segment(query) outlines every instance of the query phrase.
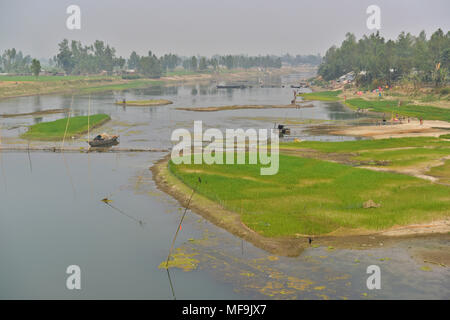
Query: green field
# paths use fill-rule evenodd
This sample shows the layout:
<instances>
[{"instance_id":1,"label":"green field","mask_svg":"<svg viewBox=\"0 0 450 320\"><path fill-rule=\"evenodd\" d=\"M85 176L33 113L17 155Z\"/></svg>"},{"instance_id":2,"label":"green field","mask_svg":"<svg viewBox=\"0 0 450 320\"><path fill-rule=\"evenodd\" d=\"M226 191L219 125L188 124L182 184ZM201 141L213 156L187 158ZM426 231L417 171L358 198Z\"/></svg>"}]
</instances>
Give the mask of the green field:
<instances>
[{"instance_id":1,"label":"green field","mask_svg":"<svg viewBox=\"0 0 450 320\"><path fill-rule=\"evenodd\" d=\"M67 124L67 118L54 121L41 123L30 126L27 132L21 135L21 138L29 140L61 140L63 139ZM78 116L76 117L71 117L67 129L66 138L82 134L88 131L88 116ZM103 114L90 115L89 126L91 129L104 123L110 119L109 115Z\"/></svg>"},{"instance_id":2,"label":"green field","mask_svg":"<svg viewBox=\"0 0 450 320\"><path fill-rule=\"evenodd\" d=\"M450 154L450 142L441 136L440 138L428 137L414 137L390 139L363 140L336 142L302 141L304 142L284 143L280 144L280 148L291 151L304 149L317 151L324 154L348 155L347 160L356 164L362 162L366 165L377 165L377 163L383 162L383 167L390 169L399 169L409 167L414 167L419 168L419 166L425 167L432 161L441 159ZM318 154L316 157L320 157L327 158L327 156Z\"/></svg>"},{"instance_id":3,"label":"green field","mask_svg":"<svg viewBox=\"0 0 450 320\"><path fill-rule=\"evenodd\" d=\"M398 100L365 100L361 98L357 98L353 99L348 99L345 104L353 109L359 108L382 113L386 113L390 117L391 114L419 118L430 120L437 120L450 121L450 109L427 106L415 105L409 104L398 106Z\"/></svg>"},{"instance_id":4,"label":"green field","mask_svg":"<svg viewBox=\"0 0 450 320\"><path fill-rule=\"evenodd\" d=\"M294 236L298 234L320 235L338 230L352 232L356 230L382 230L393 226L424 222L450 216L450 188L444 185L434 184L425 180L402 174L375 171L322 160L281 154L278 174L271 176L260 176L259 165L190 165L169 163L169 170L179 179L192 188L196 186L199 176L203 181L198 187L198 193L220 204L227 209L239 214L242 220L248 227L265 236L271 237L280 236ZM371 199L381 207L377 208L363 208L363 203Z\"/></svg>"},{"instance_id":5,"label":"green field","mask_svg":"<svg viewBox=\"0 0 450 320\"><path fill-rule=\"evenodd\" d=\"M336 91L321 91L317 92L305 93L298 94L298 96L302 97L306 100L310 100L331 101L337 101L341 99L337 96L342 93L342 90L338 90Z\"/></svg>"},{"instance_id":6,"label":"green field","mask_svg":"<svg viewBox=\"0 0 450 320\"><path fill-rule=\"evenodd\" d=\"M310 141L280 143L280 148L293 148L312 149L323 152L357 152L363 150L390 149L391 148L420 147L445 146L450 148L450 141L446 141L444 134L438 138L432 137L416 137L394 138L383 139L363 140L358 140L334 142Z\"/></svg>"}]
</instances>

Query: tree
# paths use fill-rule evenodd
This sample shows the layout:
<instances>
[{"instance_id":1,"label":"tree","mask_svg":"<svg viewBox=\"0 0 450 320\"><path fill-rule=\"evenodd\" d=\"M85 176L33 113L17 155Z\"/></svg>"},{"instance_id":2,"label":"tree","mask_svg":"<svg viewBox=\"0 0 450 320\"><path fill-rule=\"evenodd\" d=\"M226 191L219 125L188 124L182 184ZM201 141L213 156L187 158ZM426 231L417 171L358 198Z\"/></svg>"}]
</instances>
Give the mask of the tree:
<instances>
[{"instance_id":1,"label":"tree","mask_svg":"<svg viewBox=\"0 0 450 320\"><path fill-rule=\"evenodd\" d=\"M138 54L134 51L131 54L129 59L128 60L128 68L131 69L137 69L139 68L139 64L140 58Z\"/></svg>"},{"instance_id":2,"label":"tree","mask_svg":"<svg viewBox=\"0 0 450 320\"><path fill-rule=\"evenodd\" d=\"M415 88L419 87L420 82L433 82L437 86L446 84L450 61L450 33L445 34L439 28L428 41L424 30L416 37L404 32L400 33L396 40L385 41L378 32L361 38L358 43L352 34L348 33L340 47L329 47L317 73L327 80L335 79L350 71L354 71L357 75L356 80L359 85L373 87L381 83L391 84L391 82L403 79L414 82Z\"/></svg>"},{"instance_id":3,"label":"tree","mask_svg":"<svg viewBox=\"0 0 450 320\"><path fill-rule=\"evenodd\" d=\"M33 59L31 65L31 69L33 74L36 78L38 77L41 70L41 65L39 60L35 59Z\"/></svg>"},{"instance_id":4,"label":"tree","mask_svg":"<svg viewBox=\"0 0 450 320\"><path fill-rule=\"evenodd\" d=\"M159 59L150 51L149 50L148 56L145 56L140 58L138 71L144 75L151 78L158 78L161 76L162 72L161 64Z\"/></svg>"},{"instance_id":5,"label":"tree","mask_svg":"<svg viewBox=\"0 0 450 320\"><path fill-rule=\"evenodd\" d=\"M172 71L176 68L180 61L181 60L177 55L173 54L169 53L171 54L166 54L162 57L160 58L160 62L163 70L165 71L169 70Z\"/></svg>"},{"instance_id":6,"label":"tree","mask_svg":"<svg viewBox=\"0 0 450 320\"><path fill-rule=\"evenodd\" d=\"M69 47L67 38L66 40L65 38L58 46L59 46L59 52L57 55L58 66L59 66L68 74L70 74L75 64L74 62L73 55Z\"/></svg>"},{"instance_id":7,"label":"tree","mask_svg":"<svg viewBox=\"0 0 450 320\"><path fill-rule=\"evenodd\" d=\"M197 71L198 66L197 62L197 58L194 56L193 55L190 61L190 69L193 71Z\"/></svg>"},{"instance_id":8,"label":"tree","mask_svg":"<svg viewBox=\"0 0 450 320\"><path fill-rule=\"evenodd\" d=\"M199 65L199 69L200 71L204 71L207 70L207 62L206 57L201 57L200 60Z\"/></svg>"},{"instance_id":9,"label":"tree","mask_svg":"<svg viewBox=\"0 0 450 320\"><path fill-rule=\"evenodd\" d=\"M120 57L115 59L114 64L115 65L119 67L121 69L123 69L125 65L126 61L121 55Z\"/></svg>"},{"instance_id":10,"label":"tree","mask_svg":"<svg viewBox=\"0 0 450 320\"><path fill-rule=\"evenodd\" d=\"M211 58L213 59L210 59L209 63L213 68L216 71L218 67L218 60L215 58Z\"/></svg>"}]
</instances>

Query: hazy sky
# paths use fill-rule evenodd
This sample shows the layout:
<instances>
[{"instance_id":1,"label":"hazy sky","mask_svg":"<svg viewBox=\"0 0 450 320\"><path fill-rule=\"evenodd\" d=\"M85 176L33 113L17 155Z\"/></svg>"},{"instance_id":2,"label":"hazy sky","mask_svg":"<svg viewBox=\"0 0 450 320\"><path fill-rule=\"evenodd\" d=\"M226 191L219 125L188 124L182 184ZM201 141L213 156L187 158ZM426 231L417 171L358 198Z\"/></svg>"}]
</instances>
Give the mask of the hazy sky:
<instances>
[{"instance_id":1,"label":"hazy sky","mask_svg":"<svg viewBox=\"0 0 450 320\"><path fill-rule=\"evenodd\" d=\"M366 8L373 3L381 8L381 34L387 38L395 38L403 29L416 35L422 30L426 31L428 36L439 27L447 32L450 26L450 0L313 0L309 1L297 0L72 0L0 0L0 51L13 47L39 58L52 56L57 53L57 43L64 38L79 40L86 44L100 38L117 49L117 54L127 56L135 49L139 54L146 54L149 49L158 55L173 52L182 55L242 54L295 54L324 53L331 45L340 43L349 30L358 36L371 33L366 26ZM66 25L66 9L71 3L81 7L81 30L67 30Z\"/></svg>"}]
</instances>

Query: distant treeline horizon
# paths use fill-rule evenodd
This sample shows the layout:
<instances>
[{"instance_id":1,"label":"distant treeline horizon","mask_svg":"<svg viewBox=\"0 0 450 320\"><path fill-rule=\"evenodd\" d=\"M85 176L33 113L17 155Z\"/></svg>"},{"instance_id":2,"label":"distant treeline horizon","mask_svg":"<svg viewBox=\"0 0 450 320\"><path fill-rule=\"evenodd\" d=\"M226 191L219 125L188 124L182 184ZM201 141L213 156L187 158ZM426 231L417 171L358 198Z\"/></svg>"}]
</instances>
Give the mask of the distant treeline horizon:
<instances>
[{"instance_id":1,"label":"distant treeline horizon","mask_svg":"<svg viewBox=\"0 0 450 320\"><path fill-rule=\"evenodd\" d=\"M418 36L414 36L409 33L401 32L396 40L386 40L380 36L379 32L363 37L357 41L355 35L351 33L346 33L346 38L339 47L333 46L328 49L318 70L318 74L327 81L336 79L350 72L354 72L357 85L375 87L382 85L390 85L394 82L405 80L415 84L424 83L432 83L436 86L444 85L449 81L448 73L450 69L450 30L446 34L439 28L428 39L424 30Z\"/></svg>"},{"instance_id":2,"label":"distant treeline horizon","mask_svg":"<svg viewBox=\"0 0 450 320\"><path fill-rule=\"evenodd\" d=\"M133 51L128 58L117 56L115 48L100 40L96 40L92 45L84 45L79 41L65 39L58 44L58 53L48 60L42 59L42 64L46 71L52 73L62 73L74 75L87 74L98 74L105 71L109 74L133 70L137 73L147 77L157 78L165 73L173 71L178 68L194 72L199 71L216 70L221 67L229 70L239 68L248 69L257 67L262 68L281 68L283 64L292 66L305 65L319 65L323 58L319 55L294 55L286 54L281 56L273 55L267 55L251 56L242 54L236 55L215 55L208 57L199 55L187 57L171 53L157 57L150 49L147 55L140 55ZM0 60L0 73L13 73L20 74L31 73L31 65L32 59L30 55L25 55L13 48L3 51Z\"/></svg>"}]
</instances>

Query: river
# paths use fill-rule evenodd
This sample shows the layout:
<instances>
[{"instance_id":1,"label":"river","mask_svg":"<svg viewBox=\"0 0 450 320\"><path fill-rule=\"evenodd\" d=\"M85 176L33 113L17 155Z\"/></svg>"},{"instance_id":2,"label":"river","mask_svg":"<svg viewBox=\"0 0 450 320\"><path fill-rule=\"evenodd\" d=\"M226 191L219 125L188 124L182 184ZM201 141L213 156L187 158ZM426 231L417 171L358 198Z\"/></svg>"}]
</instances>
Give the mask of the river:
<instances>
[{"instance_id":1,"label":"river","mask_svg":"<svg viewBox=\"0 0 450 320\"><path fill-rule=\"evenodd\" d=\"M183 209L177 201L156 188L149 168L166 154L162 152L138 153L78 153L14 152L1 152L0 197L0 299L279 299L336 299L397 298L401 299L450 298L450 271L446 268L437 266L425 271L422 262L412 257L411 248L450 247L448 240L437 238L404 240L393 246L357 250L311 247L295 258L279 257L267 253L215 226L189 210L175 245L176 252L192 259L195 266L191 272L171 267L170 273L158 267L166 258ZM270 128L283 121L297 121L296 134L303 139L335 141L353 137L308 135L302 122L330 123L349 120L359 121L358 115L337 103L314 102L315 108L291 109L238 110L214 112L194 112L177 110L178 107L199 107L250 104L289 104L293 89L285 87L220 90L213 84L181 84L141 89L73 96L74 115L107 113L113 120L91 134L104 131L120 135L120 147L167 149L171 147L170 136L173 129L182 127L192 130L194 120L203 120L204 127L227 128ZM0 114L21 113L70 107L72 95L57 94L0 100ZM17 138L30 124L62 118L64 113L37 117L0 118L2 144L26 145L25 141ZM174 101L173 105L145 108L116 106L113 101L122 99L133 100L157 98ZM370 290L366 287L367 265L379 265L382 271L382 289ZM68 265L79 265L81 272L81 290L67 290L66 285ZM86 148L86 142L68 138L67 145ZM288 84L292 77L286 77L280 82ZM43 145L58 146L53 141ZM111 199L109 203L101 202L103 198ZM31 142L35 146L43 143Z\"/></svg>"}]
</instances>

